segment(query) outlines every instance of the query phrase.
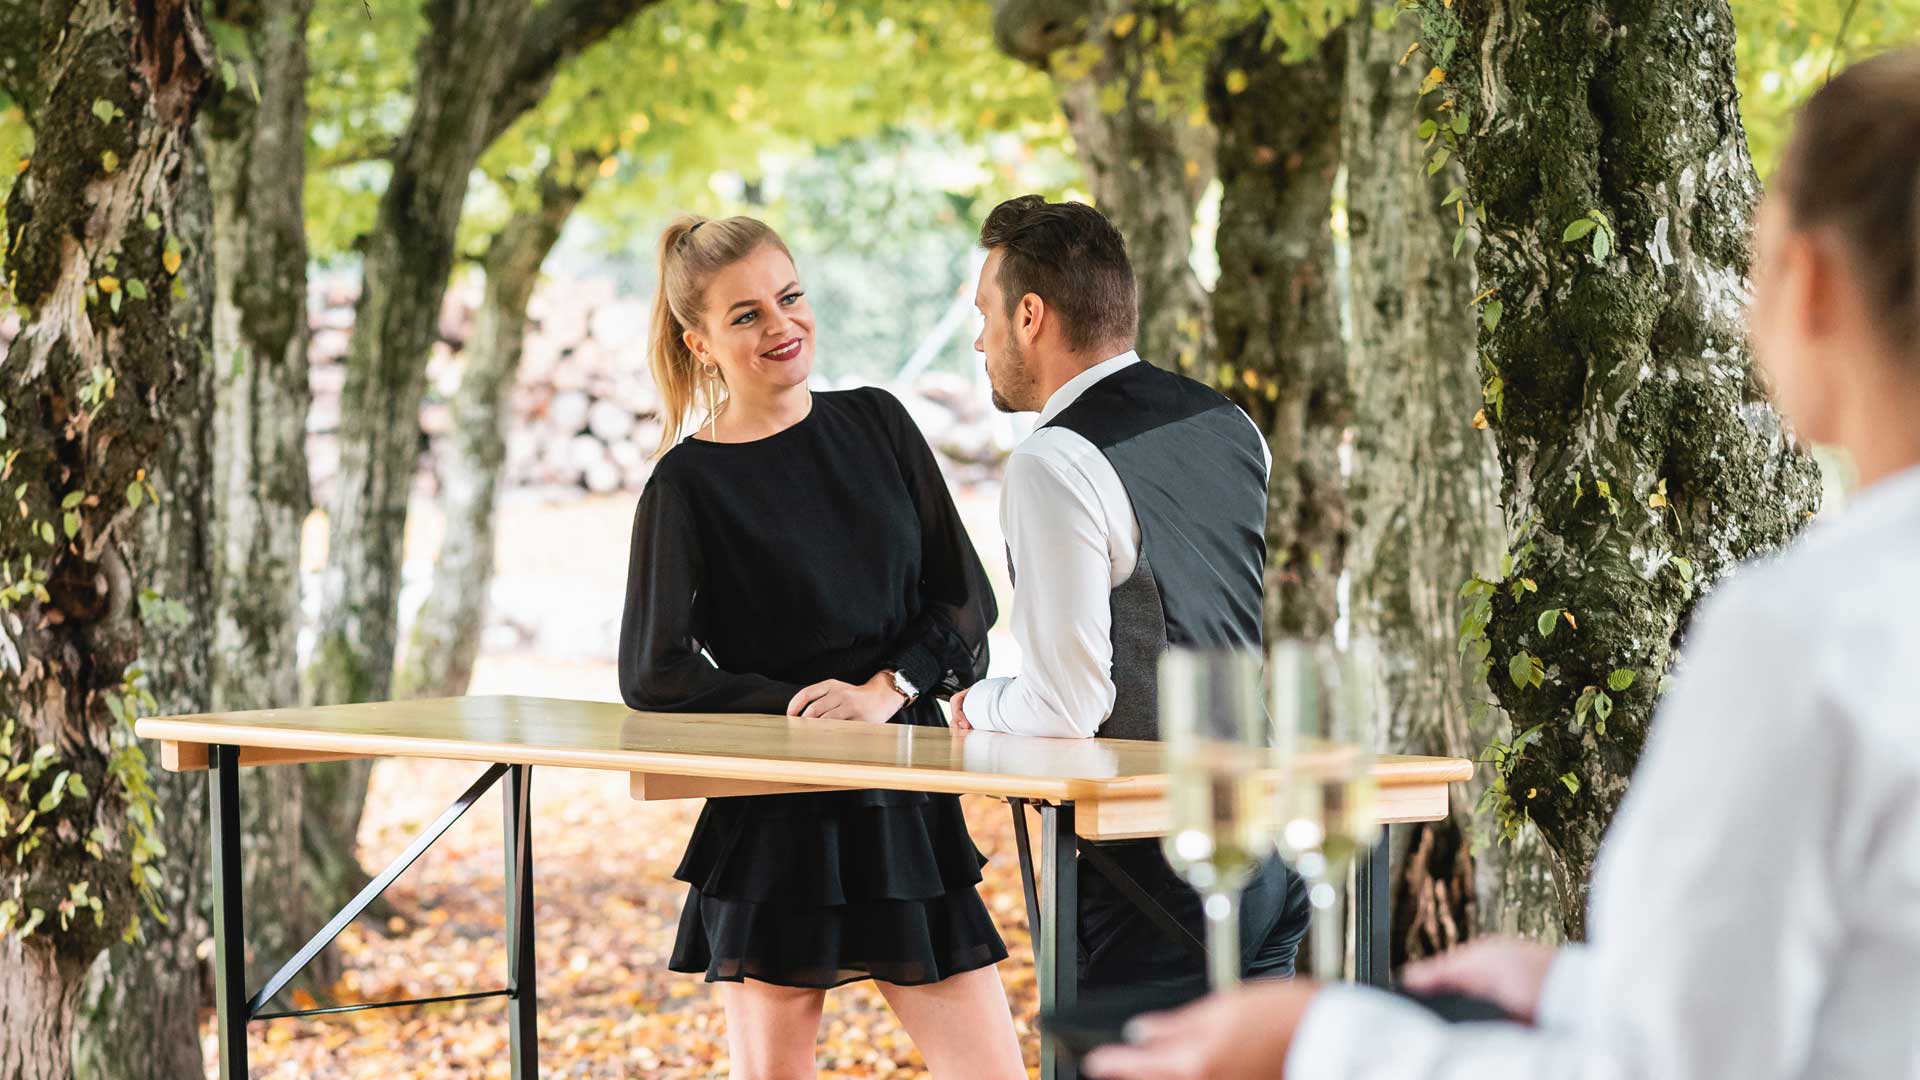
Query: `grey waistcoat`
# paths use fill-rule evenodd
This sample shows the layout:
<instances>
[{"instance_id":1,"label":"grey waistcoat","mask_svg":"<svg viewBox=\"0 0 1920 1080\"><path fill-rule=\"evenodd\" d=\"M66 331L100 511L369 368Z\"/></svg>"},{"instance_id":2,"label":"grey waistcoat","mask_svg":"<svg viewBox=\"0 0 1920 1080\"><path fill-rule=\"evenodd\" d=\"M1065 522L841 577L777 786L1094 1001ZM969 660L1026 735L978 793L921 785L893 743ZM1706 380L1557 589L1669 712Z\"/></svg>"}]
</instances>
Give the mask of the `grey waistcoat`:
<instances>
[{"instance_id":1,"label":"grey waistcoat","mask_svg":"<svg viewBox=\"0 0 1920 1080\"><path fill-rule=\"evenodd\" d=\"M1113 711L1098 731L1102 737L1158 739L1157 662L1168 645L1261 648L1266 490L1264 455L1259 434L1229 399L1201 383L1142 362L1128 366L1093 385L1045 426L1073 430L1098 448L1120 476L1140 528L1139 558L1134 572L1111 591L1112 676L1117 692Z\"/></svg>"}]
</instances>

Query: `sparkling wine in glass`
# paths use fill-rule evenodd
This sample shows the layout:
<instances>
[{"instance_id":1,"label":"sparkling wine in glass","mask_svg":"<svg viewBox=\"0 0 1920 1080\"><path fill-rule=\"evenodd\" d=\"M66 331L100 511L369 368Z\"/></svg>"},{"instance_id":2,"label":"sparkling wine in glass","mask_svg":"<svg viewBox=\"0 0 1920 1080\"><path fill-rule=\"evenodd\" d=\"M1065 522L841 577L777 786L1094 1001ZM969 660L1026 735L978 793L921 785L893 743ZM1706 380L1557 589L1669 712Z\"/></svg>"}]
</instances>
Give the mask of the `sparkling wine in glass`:
<instances>
[{"instance_id":1,"label":"sparkling wine in glass","mask_svg":"<svg viewBox=\"0 0 1920 1080\"><path fill-rule=\"evenodd\" d=\"M1289 779L1278 796L1278 845L1307 880L1313 910L1312 969L1315 978L1332 979L1342 974L1346 952L1343 892L1355 860L1379 839L1371 771L1373 742L1383 704L1376 653L1365 641L1340 650L1330 643L1284 640L1276 643L1269 657L1268 671L1274 743L1289 764Z\"/></svg>"},{"instance_id":2,"label":"sparkling wine in glass","mask_svg":"<svg viewBox=\"0 0 1920 1080\"><path fill-rule=\"evenodd\" d=\"M1251 650L1203 650L1175 648L1162 655L1159 671L1160 730L1167 762L1172 822L1162 847L1173 868L1201 894L1206 920L1210 983L1216 990L1231 987L1240 981L1239 904L1241 890L1263 859L1274 851L1272 833L1274 798L1264 782L1271 762L1266 717L1261 701L1261 657Z\"/></svg>"}]
</instances>

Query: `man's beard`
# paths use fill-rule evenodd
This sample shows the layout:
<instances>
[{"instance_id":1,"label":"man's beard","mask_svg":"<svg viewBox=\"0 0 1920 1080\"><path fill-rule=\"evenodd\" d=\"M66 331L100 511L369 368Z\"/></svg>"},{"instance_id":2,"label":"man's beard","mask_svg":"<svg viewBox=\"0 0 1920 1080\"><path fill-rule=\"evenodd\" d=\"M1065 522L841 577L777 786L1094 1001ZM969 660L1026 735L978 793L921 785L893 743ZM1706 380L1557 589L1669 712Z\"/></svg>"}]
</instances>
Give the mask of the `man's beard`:
<instances>
[{"instance_id":1,"label":"man's beard","mask_svg":"<svg viewBox=\"0 0 1920 1080\"><path fill-rule=\"evenodd\" d=\"M992 403L997 410L1008 414L1029 411L1033 411L1034 407L1024 403L1032 388L1031 374L1026 365L1026 358L1018 346L1010 337L1006 349L1006 361L1001 370L1006 384L1004 388L994 378L990 367L989 376Z\"/></svg>"}]
</instances>

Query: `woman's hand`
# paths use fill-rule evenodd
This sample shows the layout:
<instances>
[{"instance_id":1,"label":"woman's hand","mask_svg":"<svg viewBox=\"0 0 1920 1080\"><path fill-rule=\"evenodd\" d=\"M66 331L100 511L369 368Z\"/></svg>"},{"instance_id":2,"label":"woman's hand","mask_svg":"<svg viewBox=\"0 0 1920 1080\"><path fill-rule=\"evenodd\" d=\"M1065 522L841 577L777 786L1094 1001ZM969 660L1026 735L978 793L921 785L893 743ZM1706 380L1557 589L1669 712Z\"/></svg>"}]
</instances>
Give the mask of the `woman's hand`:
<instances>
[{"instance_id":1,"label":"woman's hand","mask_svg":"<svg viewBox=\"0 0 1920 1080\"><path fill-rule=\"evenodd\" d=\"M1546 946L1515 939L1493 938L1478 940L1430 959L1408 966L1402 976L1402 986L1417 993L1453 992L1492 1002L1518 1020L1531 1024L1535 1019L1544 984L1558 952Z\"/></svg>"},{"instance_id":2,"label":"woman's hand","mask_svg":"<svg viewBox=\"0 0 1920 1080\"><path fill-rule=\"evenodd\" d=\"M1102 1047L1089 1054L1083 1070L1087 1076L1104 1080L1275 1080L1280 1077L1295 1031L1317 988L1310 981L1254 981L1224 994L1214 994L1176 1011L1140 1016L1127 1025L1128 1043Z\"/></svg>"},{"instance_id":3,"label":"woman's hand","mask_svg":"<svg viewBox=\"0 0 1920 1080\"><path fill-rule=\"evenodd\" d=\"M794 696L787 707L787 715L846 720L870 723L885 723L898 713L906 703L906 698L895 688L885 672L880 672L863 684L857 685L838 680L827 680L810 685Z\"/></svg>"}]
</instances>

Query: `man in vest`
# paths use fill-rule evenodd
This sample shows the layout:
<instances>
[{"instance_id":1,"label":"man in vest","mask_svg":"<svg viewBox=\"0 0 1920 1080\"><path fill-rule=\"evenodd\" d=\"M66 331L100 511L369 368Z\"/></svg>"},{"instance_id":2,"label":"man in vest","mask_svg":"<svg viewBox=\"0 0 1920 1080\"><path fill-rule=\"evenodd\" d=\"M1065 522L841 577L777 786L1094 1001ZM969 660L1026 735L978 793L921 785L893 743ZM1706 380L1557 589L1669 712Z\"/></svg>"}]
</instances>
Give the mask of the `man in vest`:
<instances>
[{"instance_id":1,"label":"man in vest","mask_svg":"<svg viewBox=\"0 0 1920 1080\"><path fill-rule=\"evenodd\" d=\"M1027 195L1000 204L981 228L986 255L975 299L985 323L974 348L984 353L996 407L1006 412L1039 411L1039 425L1013 452L1005 472L1000 516L1017 589L1011 627L1024 659L1019 677L984 680L953 700L953 726L1037 736L1158 739L1157 661L1168 646L1261 648L1268 450L1261 433L1231 401L1197 381L1154 367L1133 352L1138 319L1136 283L1121 234L1091 206ZM1104 873L1080 874L1080 986L1088 991L1125 986L1176 997L1205 991L1204 962L1189 941L1176 940ZM1307 924L1309 906L1302 880L1274 857L1250 881L1242 904L1242 962L1248 975L1288 975ZM1195 938L1205 939L1199 897L1172 871L1155 840L1103 843L1100 849Z\"/></svg>"}]
</instances>

